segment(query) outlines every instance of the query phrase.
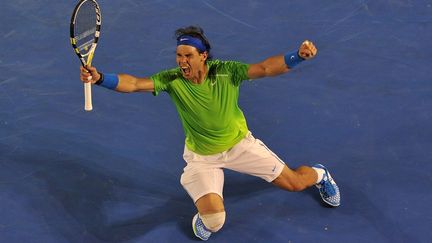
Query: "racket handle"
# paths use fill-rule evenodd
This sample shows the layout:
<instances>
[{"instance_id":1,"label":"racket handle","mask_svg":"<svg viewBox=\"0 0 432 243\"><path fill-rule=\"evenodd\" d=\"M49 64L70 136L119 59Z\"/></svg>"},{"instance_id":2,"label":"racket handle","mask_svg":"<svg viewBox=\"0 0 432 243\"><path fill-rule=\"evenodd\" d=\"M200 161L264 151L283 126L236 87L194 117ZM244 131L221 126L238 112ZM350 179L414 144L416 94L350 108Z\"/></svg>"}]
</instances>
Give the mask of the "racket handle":
<instances>
[{"instance_id":1,"label":"racket handle","mask_svg":"<svg viewBox=\"0 0 432 243\"><path fill-rule=\"evenodd\" d=\"M93 109L92 104L92 96L91 87L91 83L84 83L84 89L85 103L85 107L84 107L86 111L91 111Z\"/></svg>"}]
</instances>

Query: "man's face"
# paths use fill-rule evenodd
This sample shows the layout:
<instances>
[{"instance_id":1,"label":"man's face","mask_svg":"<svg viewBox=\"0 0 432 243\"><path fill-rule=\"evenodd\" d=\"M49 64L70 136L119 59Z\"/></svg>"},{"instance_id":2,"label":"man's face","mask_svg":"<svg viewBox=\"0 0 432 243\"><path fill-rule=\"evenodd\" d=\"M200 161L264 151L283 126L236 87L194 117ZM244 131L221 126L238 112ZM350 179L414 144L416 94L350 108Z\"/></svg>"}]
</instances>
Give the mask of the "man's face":
<instances>
[{"instance_id":1,"label":"man's face","mask_svg":"<svg viewBox=\"0 0 432 243\"><path fill-rule=\"evenodd\" d=\"M176 61L178 65L181 69L183 77L189 80L199 77L198 71L202 70L204 65L207 58L207 52L199 53L195 47L187 45L178 45L176 51Z\"/></svg>"}]
</instances>

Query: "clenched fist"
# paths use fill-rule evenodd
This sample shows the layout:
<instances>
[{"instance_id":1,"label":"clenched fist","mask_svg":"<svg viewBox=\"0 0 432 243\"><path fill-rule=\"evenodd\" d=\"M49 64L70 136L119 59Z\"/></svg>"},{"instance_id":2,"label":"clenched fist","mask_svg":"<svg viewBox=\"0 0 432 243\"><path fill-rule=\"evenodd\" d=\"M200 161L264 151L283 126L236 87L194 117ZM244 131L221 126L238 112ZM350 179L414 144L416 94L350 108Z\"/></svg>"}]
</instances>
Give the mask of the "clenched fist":
<instances>
[{"instance_id":1,"label":"clenched fist","mask_svg":"<svg viewBox=\"0 0 432 243\"><path fill-rule=\"evenodd\" d=\"M299 56L306 60L309 59L313 58L317 53L317 49L314 44L310 41L309 40L305 40L301 45L298 52Z\"/></svg>"},{"instance_id":2,"label":"clenched fist","mask_svg":"<svg viewBox=\"0 0 432 243\"><path fill-rule=\"evenodd\" d=\"M101 77L96 68L91 66L87 66L85 67L81 66L80 69L80 79L85 83L94 83L98 81Z\"/></svg>"}]
</instances>

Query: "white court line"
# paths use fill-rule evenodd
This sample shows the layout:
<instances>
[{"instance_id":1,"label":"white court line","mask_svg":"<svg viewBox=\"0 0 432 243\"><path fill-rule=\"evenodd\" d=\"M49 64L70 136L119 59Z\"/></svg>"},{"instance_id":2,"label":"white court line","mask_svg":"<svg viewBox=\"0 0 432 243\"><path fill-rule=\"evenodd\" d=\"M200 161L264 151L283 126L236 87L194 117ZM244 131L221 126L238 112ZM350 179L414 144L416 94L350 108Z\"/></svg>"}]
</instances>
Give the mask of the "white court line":
<instances>
[{"instance_id":1,"label":"white court line","mask_svg":"<svg viewBox=\"0 0 432 243\"><path fill-rule=\"evenodd\" d=\"M205 5L206 5L220 14L236 22L249 27L252 28L256 29L258 28L254 26L240 20L229 15L218 9L212 5L207 2L208 1L203 1Z\"/></svg>"}]
</instances>

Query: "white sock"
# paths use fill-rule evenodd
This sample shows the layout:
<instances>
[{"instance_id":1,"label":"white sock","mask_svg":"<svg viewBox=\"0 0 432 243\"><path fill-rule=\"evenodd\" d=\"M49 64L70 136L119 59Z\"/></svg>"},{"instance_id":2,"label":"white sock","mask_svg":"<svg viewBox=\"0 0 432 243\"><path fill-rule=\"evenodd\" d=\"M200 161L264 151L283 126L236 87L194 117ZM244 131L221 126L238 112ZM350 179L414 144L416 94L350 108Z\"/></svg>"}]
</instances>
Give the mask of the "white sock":
<instances>
[{"instance_id":1,"label":"white sock","mask_svg":"<svg viewBox=\"0 0 432 243\"><path fill-rule=\"evenodd\" d=\"M323 177L324 177L325 171L324 169L312 167L312 169L314 169L317 173L318 178L317 179L316 184L317 184L322 181Z\"/></svg>"}]
</instances>

